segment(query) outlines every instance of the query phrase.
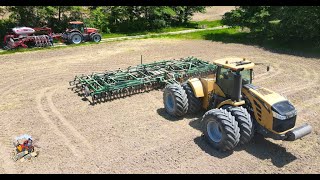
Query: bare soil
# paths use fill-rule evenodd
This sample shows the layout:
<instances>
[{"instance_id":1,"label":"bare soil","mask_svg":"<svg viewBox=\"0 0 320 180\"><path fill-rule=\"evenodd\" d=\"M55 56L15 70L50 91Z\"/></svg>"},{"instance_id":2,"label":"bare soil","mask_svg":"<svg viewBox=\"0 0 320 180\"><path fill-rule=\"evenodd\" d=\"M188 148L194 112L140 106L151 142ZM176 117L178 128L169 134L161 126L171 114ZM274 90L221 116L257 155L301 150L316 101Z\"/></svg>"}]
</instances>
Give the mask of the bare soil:
<instances>
[{"instance_id":1,"label":"bare soil","mask_svg":"<svg viewBox=\"0 0 320 180\"><path fill-rule=\"evenodd\" d=\"M193 21L201 21L205 20L210 21L217 20L221 19L223 15L227 12L231 11L231 10L235 9L235 6L208 6L210 7L206 7L206 13L195 13L193 17L192 18Z\"/></svg>"},{"instance_id":2,"label":"bare soil","mask_svg":"<svg viewBox=\"0 0 320 180\"><path fill-rule=\"evenodd\" d=\"M60 49L19 53L0 56L0 115L0 173L320 173L320 141L319 132L320 98L320 58L310 58L269 52L257 47L238 44L228 44L199 40L145 39L114 42ZM221 153L208 146L201 136L199 120L202 114L177 120L171 118L165 113L161 90L140 94L125 98L99 104L93 106L69 89L69 82L78 74L86 74L136 65L140 63L141 54L145 63L162 60L193 56L209 61L229 56L245 57L255 62L270 63L271 69L268 73L265 66L256 66L254 84L268 88L284 95L291 100L298 110L297 126L307 122L313 126L312 134L294 142L285 142L266 139L258 135L248 144L238 148L232 153ZM25 133L31 135L38 140L40 155L30 161L22 162L15 162L11 159L12 143L15 137Z\"/></svg>"}]
</instances>

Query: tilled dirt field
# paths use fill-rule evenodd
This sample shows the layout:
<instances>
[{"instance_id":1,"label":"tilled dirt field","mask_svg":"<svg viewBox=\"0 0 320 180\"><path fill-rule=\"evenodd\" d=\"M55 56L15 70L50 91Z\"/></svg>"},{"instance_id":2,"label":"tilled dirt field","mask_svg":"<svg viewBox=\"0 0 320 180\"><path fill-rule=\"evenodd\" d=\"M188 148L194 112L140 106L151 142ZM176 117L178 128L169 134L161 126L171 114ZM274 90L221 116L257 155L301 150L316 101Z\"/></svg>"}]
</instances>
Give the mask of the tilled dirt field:
<instances>
[{"instance_id":1,"label":"tilled dirt field","mask_svg":"<svg viewBox=\"0 0 320 180\"><path fill-rule=\"evenodd\" d=\"M237 44L225 44L217 42L194 40L145 39L115 42L61 49L20 53L0 56L0 115L0 173L320 173L319 123L320 107L320 59L309 58L273 53L256 47ZM164 111L161 91L153 91L99 104L93 106L69 89L68 83L78 74L85 74L126 67L139 64L141 53L145 63L161 60L193 56L210 61L228 56L234 56L245 57L255 62L263 62L271 64L271 69L268 73L265 66L256 66L254 84L269 88L283 94L292 101L298 110L297 125L307 122L313 126L312 134L294 142L288 142L276 141L256 136L251 143L237 149L231 154L218 152L207 145L201 136L199 128L199 120L202 114L178 120L171 119ZM38 157L26 162L15 162L11 159L12 143L14 137L27 133L37 138L40 152Z\"/></svg>"},{"instance_id":2,"label":"tilled dirt field","mask_svg":"<svg viewBox=\"0 0 320 180\"><path fill-rule=\"evenodd\" d=\"M206 13L195 13L193 17L192 16L192 20L196 21L209 20L207 21L218 20L222 18L222 17L225 13L230 11L236 8L235 6L208 6L210 7L206 7Z\"/></svg>"}]
</instances>

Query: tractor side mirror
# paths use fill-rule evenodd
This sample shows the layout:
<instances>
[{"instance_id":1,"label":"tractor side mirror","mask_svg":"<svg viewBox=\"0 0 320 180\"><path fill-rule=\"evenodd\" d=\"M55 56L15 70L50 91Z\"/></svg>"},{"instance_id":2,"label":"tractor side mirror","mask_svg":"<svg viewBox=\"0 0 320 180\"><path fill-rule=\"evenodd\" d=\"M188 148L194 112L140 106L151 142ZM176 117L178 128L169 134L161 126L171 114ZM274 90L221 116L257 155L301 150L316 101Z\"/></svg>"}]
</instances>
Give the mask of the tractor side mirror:
<instances>
[{"instance_id":1,"label":"tractor side mirror","mask_svg":"<svg viewBox=\"0 0 320 180\"><path fill-rule=\"evenodd\" d=\"M267 66L267 71L271 70L270 69L270 66Z\"/></svg>"}]
</instances>

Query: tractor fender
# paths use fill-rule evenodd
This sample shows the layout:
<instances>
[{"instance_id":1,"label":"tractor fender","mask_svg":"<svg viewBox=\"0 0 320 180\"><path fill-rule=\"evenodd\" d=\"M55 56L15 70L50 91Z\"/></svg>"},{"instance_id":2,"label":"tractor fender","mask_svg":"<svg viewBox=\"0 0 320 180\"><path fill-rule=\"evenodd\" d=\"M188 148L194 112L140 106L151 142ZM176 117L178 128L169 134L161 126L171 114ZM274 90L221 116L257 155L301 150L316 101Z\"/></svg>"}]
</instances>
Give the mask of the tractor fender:
<instances>
[{"instance_id":1,"label":"tractor fender","mask_svg":"<svg viewBox=\"0 0 320 180\"><path fill-rule=\"evenodd\" d=\"M221 102L217 107L218 108L220 108L225 105L230 105L235 107L240 106L245 104L245 101L243 100L238 102L234 101L230 100L232 99L228 99L226 100Z\"/></svg>"},{"instance_id":2,"label":"tractor fender","mask_svg":"<svg viewBox=\"0 0 320 180\"><path fill-rule=\"evenodd\" d=\"M83 39L83 35L80 31L76 30L73 30L66 33L69 35L70 35L75 32L80 33L80 34L82 37Z\"/></svg>"},{"instance_id":3,"label":"tractor fender","mask_svg":"<svg viewBox=\"0 0 320 180\"><path fill-rule=\"evenodd\" d=\"M188 80L188 84L191 86L194 93L194 94L197 98L204 97L203 85L202 84L200 80L201 79L195 78L190 79Z\"/></svg>"},{"instance_id":4,"label":"tractor fender","mask_svg":"<svg viewBox=\"0 0 320 180\"><path fill-rule=\"evenodd\" d=\"M92 40L92 36L97 33L95 32L93 32L89 34L90 40Z\"/></svg>"}]
</instances>

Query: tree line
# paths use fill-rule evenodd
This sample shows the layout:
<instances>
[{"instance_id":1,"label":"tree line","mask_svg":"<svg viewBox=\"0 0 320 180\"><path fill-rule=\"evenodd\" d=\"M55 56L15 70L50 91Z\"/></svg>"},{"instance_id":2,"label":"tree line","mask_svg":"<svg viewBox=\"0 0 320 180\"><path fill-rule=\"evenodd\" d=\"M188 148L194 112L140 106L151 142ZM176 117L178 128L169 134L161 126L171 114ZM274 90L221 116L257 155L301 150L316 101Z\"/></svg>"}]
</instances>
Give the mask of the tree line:
<instances>
[{"instance_id":1,"label":"tree line","mask_svg":"<svg viewBox=\"0 0 320 180\"><path fill-rule=\"evenodd\" d=\"M6 12L10 14L9 18L1 20L0 25L1 28L11 28L15 26L41 27L44 26L51 27L56 32L62 32L67 26L67 22L75 20L84 21L89 26L95 27L106 33L113 32L129 32L151 30L182 24L188 22L193 14L197 12L205 12L205 6L8 6L4 7L0 7L0 15Z\"/></svg>"},{"instance_id":2,"label":"tree line","mask_svg":"<svg viewBox=\"0 0 320 180\"><path fill-rule=\"evenodd\" d=\"M307 42L317 47L320 47L320 6L240 6L230 12L225 13L221 22L230 26L239 26L243 28L249 28L251 33L254 37L259 38L271 40L275 40L285 42Z\"/></svg>"}]
</instances>

